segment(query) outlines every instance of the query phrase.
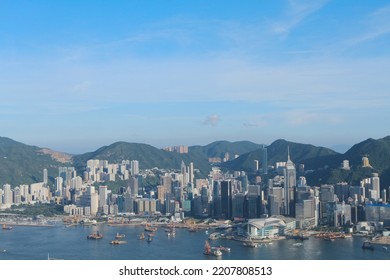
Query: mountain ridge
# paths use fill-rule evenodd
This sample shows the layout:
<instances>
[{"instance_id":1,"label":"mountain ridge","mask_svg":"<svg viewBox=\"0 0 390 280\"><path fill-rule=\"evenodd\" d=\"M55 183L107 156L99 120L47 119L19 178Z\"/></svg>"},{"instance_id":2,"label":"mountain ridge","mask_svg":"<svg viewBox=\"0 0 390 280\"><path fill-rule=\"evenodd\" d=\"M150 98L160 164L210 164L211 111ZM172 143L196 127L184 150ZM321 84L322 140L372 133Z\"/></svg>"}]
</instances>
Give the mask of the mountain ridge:
<instances>
[{"instance_id":1,"label":"mountain ridge","mask_svg":"<svg viewBox=\"0 0 390 280\"><path fill-rule=\"evenodd\" d=\"M148 144L122 141L118 141L101 147L93 151L76 155L71 155L44 148L24 144L6 137L0 137L0 184L10 183L11 185L26 184L42 181L43 168L48 169L51 180L58 175L58 167L73 165L78 172L84 171L87 159L106 159L115 164L123 160L139 160L141 169L156 167L160 168L179 169L182 160L187 165L192 161L195 168L200 170L201 176L207 176L212 164L209 162L209 158L222 157L229 153L231 160L219 164L225 169L251 172L254 159L260 160L262 155L261 149L263 145L244 140L232 142L224 140L215 141L203 146L199 145L189 146L186 154L165 151ZM377 172L385 175L384 184L390 183L390 135L379 139L369 138L354 145L343 154L324 147L288 141L284 139L278 139L266 146L268 155L268 164L272 165L280 161L287 161L287 150L289 147L291 158L295 164L304 164L306 170L313 170L313 172L307 175L310 182L315 184L345 179L355 182L362 176L366 176L370 172ZM372 169L360 169L362 156L368 156ZM342 160L350 160L351 169L349 172L340 170ZM353 172L361 175L354 177ZM234 159L235 154L240 155ZM68 160L63 161L62 156Z\"/></svg>"}]
</instances>

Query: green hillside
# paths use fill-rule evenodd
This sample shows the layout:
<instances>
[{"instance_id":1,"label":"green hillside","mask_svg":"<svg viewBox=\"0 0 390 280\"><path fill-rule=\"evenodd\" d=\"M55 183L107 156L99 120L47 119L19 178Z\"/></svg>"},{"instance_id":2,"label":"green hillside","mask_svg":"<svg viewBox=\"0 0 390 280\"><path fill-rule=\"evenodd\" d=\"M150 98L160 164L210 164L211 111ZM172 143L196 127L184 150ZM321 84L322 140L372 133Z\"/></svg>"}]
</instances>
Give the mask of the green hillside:
<instances>
[{"instance_id":1,"label":"green hillside","mask_svg":"<svg viewBox=\"0 0 390 280\"><path fill-rule=\"evenodd\" d=\"M304 163L306 160L311 159L337 155L339 154L327 148L322 147L318 147L308 144L303 144L291 142L284 140L280 139L275 141L267 147L268 165L273 165L277 162L282 162L287 160L288 148L289 150L292 161L296 164ZM263 150L260 149L247 153L234 160L230 162L224 163L222 166L228 169L237 170L241 170L251 172L253 167L253 161L256 160L261 161L262 155L262 151Z\"/></svg>"},{"instance_id":2,"label":"green hillside","mask_svg":"<svg viewBox=\"0 0 390 280\"><path fill-rule=\"evenodd\" d=\"M43 169L48 169L49 176L53 177L58 176L58 167L64 165L64 164L54 160L50 155L42 153L42 148L27 145L5 137L0 137L0 185L9 184L13 187L20 184L29 184L43 181Z\"/></svg>"}]
</instances>

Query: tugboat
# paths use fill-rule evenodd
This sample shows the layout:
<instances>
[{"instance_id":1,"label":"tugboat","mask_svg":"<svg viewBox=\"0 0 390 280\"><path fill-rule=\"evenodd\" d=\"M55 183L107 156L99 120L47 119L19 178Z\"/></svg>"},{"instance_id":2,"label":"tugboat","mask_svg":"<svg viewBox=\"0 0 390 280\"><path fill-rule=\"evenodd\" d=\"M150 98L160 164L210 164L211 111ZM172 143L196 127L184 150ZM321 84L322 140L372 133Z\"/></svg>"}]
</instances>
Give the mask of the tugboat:
<instances>
[{"instance_id":1,"label":"tugboat","mask_svg":"<svg viewBox=\"0 0 390 280\"><path fill-rule=\"evenodd\" d=\"M92 239L96 240L104 238L103 237L103 235L98 231L95 233L91 234L87 236L87 239Z\"/></svg>"}]
</instances>

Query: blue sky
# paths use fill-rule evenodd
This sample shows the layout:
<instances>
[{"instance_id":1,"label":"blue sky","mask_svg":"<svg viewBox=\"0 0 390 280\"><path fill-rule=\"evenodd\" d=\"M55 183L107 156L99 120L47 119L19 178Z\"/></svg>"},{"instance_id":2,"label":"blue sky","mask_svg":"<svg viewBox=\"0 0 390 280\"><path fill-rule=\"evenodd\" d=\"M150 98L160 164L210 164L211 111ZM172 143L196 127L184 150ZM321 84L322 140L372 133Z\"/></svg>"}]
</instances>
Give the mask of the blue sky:
<instances>
[{"instance_id":1,"label":"blue sky","mask_svg":"<svg viewBox=\"0 0 390 280\"><path fill-rule=\"evenodd\" d=\"M269 144L279 138L329 147L338 144L353 144L369 138L380 138L390 134L387 122L390 117L390 1L260 1L183 1L179 0L153 1L13 1L2 0L0 4L0 134L25 143L72 153L86 152L117 141L140 142L157 146L207 144L216 140L248 140L258 143Z\"/></svg>"}]
</instances>

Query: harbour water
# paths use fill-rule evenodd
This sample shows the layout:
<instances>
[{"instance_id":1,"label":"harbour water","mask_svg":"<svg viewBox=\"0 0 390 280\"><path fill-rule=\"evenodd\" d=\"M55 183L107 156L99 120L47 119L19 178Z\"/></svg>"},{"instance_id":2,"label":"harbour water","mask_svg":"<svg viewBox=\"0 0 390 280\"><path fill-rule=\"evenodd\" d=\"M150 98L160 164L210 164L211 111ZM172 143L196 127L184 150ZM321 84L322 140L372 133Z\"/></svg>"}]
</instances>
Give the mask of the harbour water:
<instances>
[{"instance_id":1,"label":"harbour water","mask_svg":"<svg viewBox=\"0 0 390 280\"><path fill-rule=\"evenodd\" d=\"M111 226L102 224L95 226L83 226L67 227L60 225L49 227L16 226L11 230L0 230L0 260L42 260L50 258L69 260L209 260L319 260L383 260L390 259L390 247L378 246L373 250L362 250L362 242L366 239L362 237L357 237L342 239L337 239L332 242L313 237L302 242L295 240L284 240L276 241L271 244L263 244L256 248L245 247L239 242L231 240L221 239L209 241L211 246L222 246L231 248L231 252L225 252L219 257L203 255L205 241L208 237L205 231L190 232L186 229L176 229L176 237L169 237L163 228L159 228L151 242L136 239L145 229L139 226ZM116 233L125 234L124 239L127 243L119 245L111 245L110 241L115 239ZM104 235L103 239L93 240L87 239L87 236L98 231Z\"/></svg>"}]
</instances>

